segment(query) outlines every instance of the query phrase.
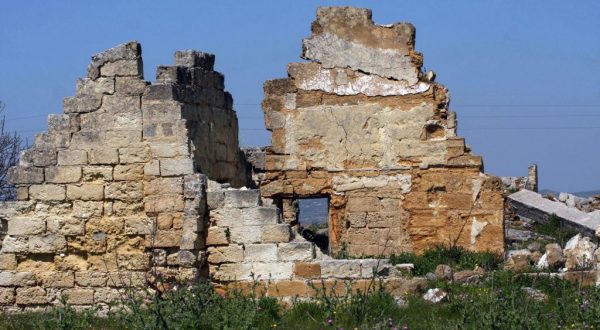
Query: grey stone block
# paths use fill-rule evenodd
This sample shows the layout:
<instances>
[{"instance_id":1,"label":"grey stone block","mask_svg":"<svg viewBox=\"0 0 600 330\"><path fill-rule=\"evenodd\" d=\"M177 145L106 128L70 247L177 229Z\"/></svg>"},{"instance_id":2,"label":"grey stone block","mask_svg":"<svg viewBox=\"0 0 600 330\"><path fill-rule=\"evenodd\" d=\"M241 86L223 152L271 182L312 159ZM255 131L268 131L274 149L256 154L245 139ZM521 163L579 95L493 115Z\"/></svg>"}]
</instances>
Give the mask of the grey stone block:
<instances>
[{"instance_id":1,"label":"grey stone block","mask_svg":"<svg viewBox=\"0 0 600 330\"><path fill-rule=\"evenodd\" d=\"M213 70L215 59L215 55L202 52L194 50L182 50L175 52L175 63L177 66L194 67L199 67L208 70Z\"/></svg>"},{"instance_id":2,"label":"grey stone block","mask_svg":"<svg viewBox=\"0 0 600 330\"><path fill-rule=\"evenodd\" d=\"M260 194L259 190L253 189L247 190L225 190L225 203L226 207L245 208L259 206L260 200Z\"/></svg>"}]
</instances>

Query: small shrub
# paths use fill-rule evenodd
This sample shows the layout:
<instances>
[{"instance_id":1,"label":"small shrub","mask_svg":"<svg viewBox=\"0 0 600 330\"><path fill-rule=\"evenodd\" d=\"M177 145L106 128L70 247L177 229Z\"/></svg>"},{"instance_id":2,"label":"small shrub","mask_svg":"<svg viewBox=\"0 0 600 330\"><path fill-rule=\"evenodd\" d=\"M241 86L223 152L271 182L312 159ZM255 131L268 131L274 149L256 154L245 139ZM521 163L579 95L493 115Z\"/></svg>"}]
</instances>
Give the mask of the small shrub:
<instances>
[{"instance_id":1,"label":"small shrub","mask_svg":"<svg viewBox=\"0 0 600 330\"><path fill-rule=\"evenodd\" d=\"M437 265L442 264L450 265L457 270L472 269L478 266L483 268L489 271L498 269L503 261L502 256L491 252L474 252L468 251L461 247L455 246L451 247L437 246L433 249L427 250L421 255L417 255L413 253L403 253L399 255L391 255L390 260L393 264L404 263L414 263L414 274L421 276L434 271Z\"/></svg>"}]
</instances>

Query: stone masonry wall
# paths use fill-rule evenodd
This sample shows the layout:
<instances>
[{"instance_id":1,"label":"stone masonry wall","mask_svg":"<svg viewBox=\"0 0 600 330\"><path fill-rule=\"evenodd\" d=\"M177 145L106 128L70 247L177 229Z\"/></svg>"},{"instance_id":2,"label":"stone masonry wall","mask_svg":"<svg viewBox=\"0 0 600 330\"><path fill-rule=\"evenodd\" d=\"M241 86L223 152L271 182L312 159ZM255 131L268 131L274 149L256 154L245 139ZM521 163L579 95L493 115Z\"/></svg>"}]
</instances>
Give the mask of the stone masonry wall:
<instances>
[{"instance_id":1,"label":"stone masonry wall","mask_svg":"<svg viewBox=\"0 0 600 330\"><path fill-rule=\"evenodd\" d=\"M163 279L190 280L204 275L206 206L205 191L206 177L240 186L246 183L245 172L240 170L239 149L237 139L237 118L232 109L232 98L223 88L223 76L213 70L214 56L194 51L184 51L175 53L175 66L159 66L154 86L143 80L141 48L137 42L129 42L93 56L86 78L78 80L76 96L64 99L64 114L49 116L48 131L37 136L34 145L23 153L19 167L11 168L10 179L17 185L19 201L4 203L1 208L0 289L0 304L4 310L29 310L57 303L62 295L73 305L108 307L108 303L121 298L123 287L158 287Z\"/></svg>"},{"instance_id":2,"label":"stone masonry wall","mask_svg":"<svg viewBox=\"0 0 600 330\"><path fill-rule=\"evenodd\" d=\"M329 197L330 246L334 252L345 249L352 255L375 255L414 251L419 252L438 244L457 244L471 250L503 252L503 199L500 179L483 174L482 157L472 155L464 140L456 135L456 114L449 110L449 95L447 89L434 81L434 73L421 73L422 57L414 48L415 30L412 25L404 23L383 26L373 24L370 10L347 7L318 8L317 18L312 25L312 36L303 42L302 58L310 61L288 64L288 78L266 81L263 105L266 126L272 133L272 144L265 157L265 178L260 188L262 196L275 199L281 205L292 205L291 201L304 197ZM293 226L297 223L292 216L288 221Z\"/></svg>"}]
</instances>

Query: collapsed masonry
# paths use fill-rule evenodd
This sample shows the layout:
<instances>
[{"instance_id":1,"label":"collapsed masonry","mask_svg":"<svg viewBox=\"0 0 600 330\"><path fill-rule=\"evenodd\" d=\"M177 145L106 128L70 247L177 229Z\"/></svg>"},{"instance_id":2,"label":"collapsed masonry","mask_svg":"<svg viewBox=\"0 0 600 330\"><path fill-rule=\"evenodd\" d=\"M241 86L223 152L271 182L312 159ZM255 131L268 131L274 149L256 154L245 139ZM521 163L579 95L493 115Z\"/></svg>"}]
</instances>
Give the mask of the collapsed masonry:
<instances>
[{"instance_id":1,"label":"collapsed masonry","mask_svg":"<svg viewBox=\"0 0 600 330\"><path fill-rule=\"evenodd\" d=\"M407 279L397 276L403 270L385 260L369 259L335 260L298 234L294 200L305 197L328 196L332 252L345 246L350 256L375 256L407 251L419 252L438 244L457 244L472 250L503 251L503 201L501 180L482 174L482 158L470 155L463 139L456 137L455 113L448 111L448 91L421 72L421 55L414 51L414 27L403 23L387 26L373 25L370 10L347 8L319 8L312 37L304 42L303 57L312 62L290 64L289 78L266 82L264 108L267 128L273 132L273 144L264 155L258 149L245 154L239 150L237 120L231 95L224 91L224 76L213 70L214 55L193 51L175 52L175 66L159 66L153 85L143 80L141 46L133 41L93 56L87 77L78 81L76 96L64 100L64 114L49 116L48 132L38 135L32 148L23 153L20 165L11 170L10 179L17 185L19 201L4 203L0 209L0 304L3 310L29 310L58 303L65 294L72 305L109 307L109 303L120 299L123 287L149 287L164 291L163 283L210 277L217 284L250 286L257 277L267 294L280 297L311 296L316 285L343 291L337 280L353 279L352 289L365 288L376 271L397 295L423 284L423 279Z\"/></svg>"}]
</instances>

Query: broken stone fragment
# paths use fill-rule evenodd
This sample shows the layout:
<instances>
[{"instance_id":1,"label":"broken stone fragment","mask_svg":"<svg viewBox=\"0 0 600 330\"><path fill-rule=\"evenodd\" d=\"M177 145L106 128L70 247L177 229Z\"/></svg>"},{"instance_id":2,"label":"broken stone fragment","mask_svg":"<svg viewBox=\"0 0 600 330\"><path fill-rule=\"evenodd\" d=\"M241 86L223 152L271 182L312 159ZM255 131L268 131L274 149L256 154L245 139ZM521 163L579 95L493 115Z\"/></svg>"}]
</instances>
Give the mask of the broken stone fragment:
<instances>
[{"instance_id":1,"label":"broken stone fragment","mask_svg":"<svg viewBox=\"0 0 600 330\"><path fill-rule=\"evenodd\" d=\"M211 71L213 70L215 59L215 55L193 50L183 50L175 52L175 65L179 66L192 67L199 67Z\"/></svg>"},{"instance_id":2,"label":"broken stone fragment","mask_svg":"<svg viewBox=\"0 0 600 330\"><path fill-rule=\"evenodd\" d=\"M443 301L447 299L447 294L444 290L437 288L431 288L423 295L423 299L428 302L433 303L435 304Z\"/></svg>"},{"instance_id":3,"label":"broken stone fragment","mask_svg":"<svg viewBox=\"0 0 600 330\"><path fill-rule=\"evenodd\" d=\"M563 251L566 258L565 267L566 270L584 270L593 268L596 264L596 258L594 253L597 247L595 243L591 242L589 237L582 237L581 234L577 234L567 242Z\"/></svg>"},{"instance_id":4,"label":"broken stone fragment","mask_svg":"<svg viewBox=\"0 0 600 330\"><path fill-rule=\"evenodd\" d=\"M92 56L92 61L88 68L88 78L95 80L100 77L102 68L106 63L111 63L122 62L116 65L111 65L111 68L105 68L104 75L131 75L143 77L141 53L142 52L141 45L135 41L131 41L127 43L122 44Z\"/></svg>"},{"instance_id":5,"label":"broken stone fragment","mask_svg":"<svg viewBox=\"0 0 600 330\"><path fill-rule=\"evenodd\" d=\"M414 51L414 43L415 29L411 24L400 23L389 26L375 25L371 20L371 10L348 7L320 7L317 11L317 18L312 25L312 36L303 41L303 47L302 58L319 62L326 68L344 68L349 67L354 70L378 75L382 77L403 80L409 85L415 85L419 81L422 58L420 54Z\"/></svg>"}]
</instances>

